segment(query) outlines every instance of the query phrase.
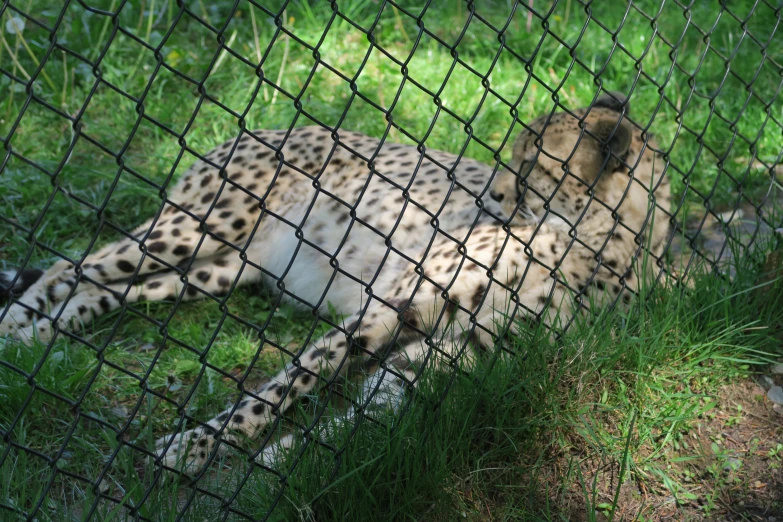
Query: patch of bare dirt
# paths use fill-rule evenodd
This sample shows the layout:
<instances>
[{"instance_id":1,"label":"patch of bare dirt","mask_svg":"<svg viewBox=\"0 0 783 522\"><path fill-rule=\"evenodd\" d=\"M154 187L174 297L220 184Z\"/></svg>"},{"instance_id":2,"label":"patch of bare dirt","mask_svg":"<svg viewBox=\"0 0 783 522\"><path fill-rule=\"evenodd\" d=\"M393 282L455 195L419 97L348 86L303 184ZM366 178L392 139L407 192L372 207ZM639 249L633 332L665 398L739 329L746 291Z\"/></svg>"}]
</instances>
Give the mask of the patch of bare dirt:
<instances>
[{"instance_id":1,"label":"patch of bare dirt","mask_svg":"<svg viewBox=\"0 0 783 522\"><path fill-rule=\"evenodd\" d=\"M630 458L633 464L620 489L614 520L676 521L734 521L783 522L783 410L769 401L763 388L753 381L723 386L714 398L718 403L711 415L705 415L663 453L638 452ZM538 479L539 485L546 484L553 493L548 500L568 519L578 521L589 520L584 484L590 489L595 479L597 493L594 503L597 520L608 520L609 507L613 503L619 477L619 464L616 458L597 455L583 455L575 457L558 457L543 468Z\"/></svg>"}]
</instances>

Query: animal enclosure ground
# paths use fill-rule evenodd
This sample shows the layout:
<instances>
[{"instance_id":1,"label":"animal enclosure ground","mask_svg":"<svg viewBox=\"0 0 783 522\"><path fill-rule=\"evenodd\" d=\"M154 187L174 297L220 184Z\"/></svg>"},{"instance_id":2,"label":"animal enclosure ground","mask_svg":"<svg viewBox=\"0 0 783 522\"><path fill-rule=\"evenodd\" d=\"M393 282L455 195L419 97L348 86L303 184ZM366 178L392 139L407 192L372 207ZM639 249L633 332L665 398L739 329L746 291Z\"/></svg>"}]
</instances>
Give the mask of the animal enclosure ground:
<instances>
[{"instance_id":1,"label":"animal enclosure ground","mask_svg":"<svg viewBox=\"0 0 783 522\"><path fill-rule=\"evenodd\" d=\"M109 12L122 7L116 23L153 47L166 40L158 55L115 29L113 20L70 3L63 15L49 3L24 0L14 6L49 27L59 23L57 41L100 67L58 50L47 59L32 91L62 114L28 98L23 82L43 63L50 33L6 9L0 12L0 65L12 75L0 74L0 138L13 134L0 178L0 259L9 266L49 266L52 248L78 259L92 243L105 244L151 215L160 203L160 191L133 173L159 184L182 173L191 160L179 157L178 133L201 154L239 132L238 112L248 129L311 124L296 105L326 123L380 137L392 119L391 140L456 152L490 163L514 123L511 106L523 122L552 109L552 89L566 107L587 106L596 94L596 73L606 90L632 91L632 116L655 132L662 149L673 145L669 175L680 198L678 220L699 223L709 210L717 214L768 195L771 169L781 157L780 30L773 32L782 12L767 2L733 2L721 15L706 1L685 10L675 2L640 1L627 10L617 3L592 2L589 16L579 0L557 2L545 23L562 41L543 31L541 17L529 19L523 2L441 2L428 6L421 21L434 36L418 36L417 22L404 11L420 12L424 3L384 4L372 1L338 2L340 14L364 29L373 28L373 49L365 33L333 13L330 2L291 2L277 20L247 2L186 2L193 14L181 14L175 1L89 2ZM664 292L627 315L615 312L593 324L576 325L561 344L538 336L511 340L520 356L455 378L444 404L435 410L445 378L431 376L393 436L367 422L344 454L335 484L329 481L334 454L311 445L279 500L277 519L415 519L424 520L600 517L613 511L617 492L617 517L655 519L672 512L693 517L753 517L781 512L780 418L750 391L739 393L756 369L780 357L780 285L757 287L769 243L740 266L734 281L717 280L694 269L694 288ZM212 301L135 305L154 323L128 309L83 327L92 348L68 339L30 348L5 340L0 356L0 430L16 422L12 435L0 443L0 504L26 513L42 502L39 519L78 520L99 492L126 500L123 506L97 501L100 515L122 518L158 483L138 513L162 521L184 509L186 520L208 520L230 511L217 499L162 484L154 468L131 445L145 447L172 428L181 404L199 382L185 411L201 420L237 398L236 379L259 382L286 363L286 354L266 349L248 371L260 344L256 326L270 322L264 334L294 351L313 324L313 315L277 302L277 294L253 286L235 291L223 309ZM238 511L261 516L277 497L281 484L254 470L235 501ZM199 486L228 500L246 468L237 456L206 475ZM219 48L216 35L194 17L223 30L223 41L237 54L263 66L263 86L256 70ZM276 22L319 51L317 56L294 38L276 33ZM491 24L501 28L508 21L502 52ZM730 438L704 430L731 423ZM66 116L79 119L80 140L69 150L76 130ZM298 414L305 420L319 402L317 397ZM755 421L771 423L767 432L746 428ZM547 13L553 2L534 1L537 12ZM197 82L191 82L159 65L159 60ZM275 13L283 2L257 2ZM760 42L777 62L763 61ZM48 174L60 168L55 192ZM68 473L90 478L97 486L74 479ZM353 79L352 85L318 60ZM145 387L172 400L153 399ZM387 117L369 101L391 110ZM611 32L626 50L614 48ZM619 488L615 471L625 469Z\"/></svg>"}]
</instances>

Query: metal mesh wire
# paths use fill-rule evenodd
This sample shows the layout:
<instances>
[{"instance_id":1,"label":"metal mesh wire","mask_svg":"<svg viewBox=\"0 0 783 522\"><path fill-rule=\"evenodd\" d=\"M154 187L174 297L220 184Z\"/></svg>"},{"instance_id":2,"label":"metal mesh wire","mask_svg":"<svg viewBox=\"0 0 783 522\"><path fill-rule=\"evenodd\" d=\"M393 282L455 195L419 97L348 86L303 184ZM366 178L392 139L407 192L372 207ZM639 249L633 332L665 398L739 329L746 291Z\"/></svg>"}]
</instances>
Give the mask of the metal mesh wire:
<instances>
[{"instance_id":1,"label":"metal mesh wire","mask_svg":"<svg viewBox=\"0 0 783 522\"><path fill-rule=\"evenodd\" d=\"M594 100L601 92L620 91L643 106L628 116L640 131L656 133L674 191L671 208L660 209L674 227L656 275L683 276L701 263L726 276L726 260L747 250L781 224L775 211L776 167L781 160L781 20L783 5L766 0L712 3L707 7L675 1L632 1L618 8L585 1L473 2L414 5L403 2L312 2L296 7L306 20L294 20L289 3L245 0L214 5L185 1L140 5L124 1L51 4L4 1L0 10L0 24L5 31L0 54L0 103L4 103L0 128L2 193L7 202L1 217L3 259L8 266L44 268L61 258L79 267L85 255L112 240L135 237L132 229L160 210L179 174L224 138L237 138L254 128L317 125L328 128L333 139L357 125L379 137L415 144L423 154L433 148L431 136L458 136L453 152L483 159L497 170L506 168L513 139L534 115L575 110L579 99ZM318 337L327 327L345 328L315 309L297 333L276 326L287 289L280 283L268 293L232 307L233 292L186 306L211 310L201 324L177 322L183 294L163 306L128 305L81 333L62 328L54 340L22 357L11 340L0 354L2 374L18 395L0 416L0 463L8 471L23 464L34 471L38 486L25 497L0 495L0 509L21 519L43 520L53 503L71 501L85 520L117 508L130 519L157 520L149 507L162 491L173 497L176 511L193 513L207 497L217 519L263 519L271 514L285 491L287 474L297 473L297 460L282 472L245 459L235 480L216 481L210 473L199 473L178 494L165 489L163 466L142 434L164 435L179 423L197 422L187 402L215 385L228 389L213 405L237 390L250 393L271 367L270 351L283 361L298 358L302 338ZM74 353L89 359L73 394L64 395L44 375ZM250 356L244 368L226 368L217 355L227 330L246 330ZM259 476L274 478L280 486L253 511L237 501ZM91 438L102 458L84 466L70 461L86 429L105 433L103 440ZM194 376L183 385L176 373L160 376L156 361L173 348L184 350L180 365ZM55 418L56 433L41 446L28 442L29 417ZM140 486L129 500L117 463L137 463ZM94 398L92 388L111 389L112 380L133 383L134 396ZM58 241L58 231L68 219L79 223L81 237ZM320 403L354 402L331 382ZM188 328L208 329L204 345L192 346L181 333ZM139 365L117 355L117 349L148 351L149 361ZM445 31L436 19L445 11L459 11L461 24ZM436 83L418 72L439 59L444 73ZM641 36L623 29L630 20L643 20L649 32ZM339 465L343 449L314 438ZM335 41L346 42L356 51L349 60L335 52ZM242 74L232 79L217 75L230 62ZM254 305L270 312L258 317L244 313ZM234 252L250 265L243 246L230 245ZM171 110L163 112L150 99L164 99ZM284 418L291 425L310 429L299 418ZM497 79L514 75L516 90ZM579 31L562 32L567 17ZM171 268L187 279L188 265ZM67 92L69 83L82 85L78 92ZM228 96L229 89L242 89L243 96ZM188 48L210 49L208 53L188 53ZM275 117L269 110L274 106L286 107ZM150 150L165 150L150 161ZM574 90L592 88L585 97Z\"/></svg>"}]
</instances>

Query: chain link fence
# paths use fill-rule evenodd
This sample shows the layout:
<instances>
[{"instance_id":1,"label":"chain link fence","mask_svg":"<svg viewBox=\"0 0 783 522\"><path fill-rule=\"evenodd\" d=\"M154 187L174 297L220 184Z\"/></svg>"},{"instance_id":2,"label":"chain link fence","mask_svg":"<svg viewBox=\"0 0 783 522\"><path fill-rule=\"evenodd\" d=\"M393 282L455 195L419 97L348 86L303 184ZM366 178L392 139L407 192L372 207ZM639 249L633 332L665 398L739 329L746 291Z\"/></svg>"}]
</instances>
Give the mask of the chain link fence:
<instances>
[{"instance_id":1,"label":"chain link fence","mask_svg":"<svg viewBox=\"0 0 783 522\"><path fill-rule=\"evenodd\" d=\"M237 139L256 128L282 129L318 124L335 138L348 129L416 146L420 152L442 149L489 164L493 174L508 167L514 137L538 115L587 107L602 93L618 91L630 99L630 119L640 132L655 134L672 188L671 208L662 210L673 227L655 275L681 277L703 264L720 276L731 275L729 262L780 227L776 173L783 149L781 4L766 0L729 2L533 0L512 2L272 1L75 1L62 4L6 0L0 8L0 193L2 197L0 248L6 266L45 270L55 260L68 260L80 275L85 256L114 240L136 237L135 227L162 211L172 186L187 168L224 140ZM184 302L184 292L164 302L127 304L80 330L61 328L52 341L28 346L9 339L0 351L4 404L0 409L1 506L4 520L104 519L111 514L126 519L268 520L287 493L291 476L315 473L305 462L308 447L328 461L328 473L308 479L326 486L336 477L347 442L336 445L312 431L328 408L361 406L342 384L331 381L303 412L279 415L271 432L307 430L310 443L281 469L256 462L236 444L214 466L189 475L164 467L153 440L183 425L194 426L255 390L285 362L298 358L304 342L341 323L314 308L304 313L284 304L285 285ZM187 264L170 267L186 282L194 277ZM243 262L252 263L241 244L230 249ZM394 424L368 412L361 421ZM9 291L4 316L20 296Z\"/></svg>"}]
</instances>

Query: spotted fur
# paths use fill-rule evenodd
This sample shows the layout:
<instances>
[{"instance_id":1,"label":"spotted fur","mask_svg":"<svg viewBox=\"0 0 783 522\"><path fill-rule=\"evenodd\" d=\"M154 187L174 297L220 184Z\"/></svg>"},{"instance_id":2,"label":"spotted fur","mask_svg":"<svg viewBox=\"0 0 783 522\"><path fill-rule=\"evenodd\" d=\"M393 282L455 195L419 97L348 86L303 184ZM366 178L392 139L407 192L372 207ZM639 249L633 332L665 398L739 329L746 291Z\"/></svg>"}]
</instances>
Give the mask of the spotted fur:
<instances>
[{"instance_id":1,"label":"spotted fur","mask_svg":"<svg viewBox=\"0 0 783 522\"><path fill-rule=\"evenodd\" d=\"M544 116L528 124L513 146L512 162L498 171L482 163L443 152L385 142L356 133L314 127L245 133L196 161L169 192L159 214L134 230L128 237L87 256L79 267L60 260L33 283L21 276L30 287L5 310L0 332L24 339L49 339L54 331L50 318L57 318L58 329L68 329L128 303L226 294L238 286L261 280L300 305L327 312L329 304L348 317L345 328L334 329L305 348L267 384L205 424L158 442L164 463L172 466L181 456L192 466L201 466L238 435L256 437L300 395L311 392L349 367L348 359L365 361L372 370L364 389L373 397L366 405L396 408L404 389L415 386L421 368L429 359L434 345L450 362L495 345L513 320L553 322L601 301L628 302L638 283L635 261L648 245L653 267L664 247L669 227L664 213L670 200L663 159L654 152L654 143L625 117L628 108L623 99L601 98L592 109ZM293 440L290 436L261 454L270 459Z\"/></svg>"}]
</instances>

